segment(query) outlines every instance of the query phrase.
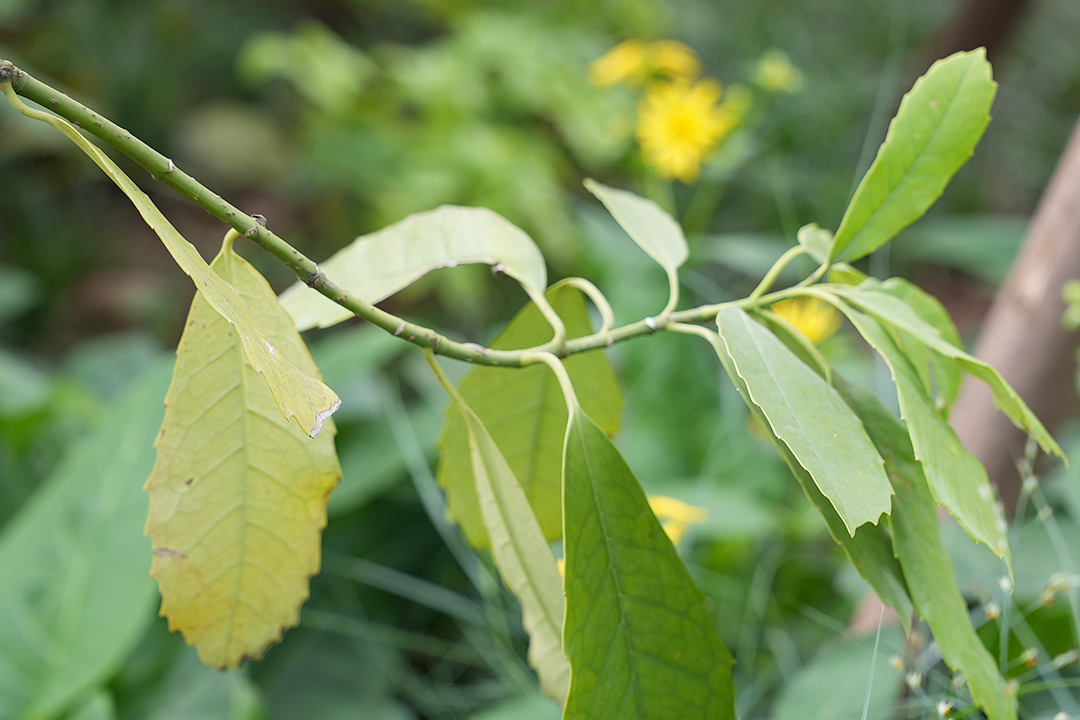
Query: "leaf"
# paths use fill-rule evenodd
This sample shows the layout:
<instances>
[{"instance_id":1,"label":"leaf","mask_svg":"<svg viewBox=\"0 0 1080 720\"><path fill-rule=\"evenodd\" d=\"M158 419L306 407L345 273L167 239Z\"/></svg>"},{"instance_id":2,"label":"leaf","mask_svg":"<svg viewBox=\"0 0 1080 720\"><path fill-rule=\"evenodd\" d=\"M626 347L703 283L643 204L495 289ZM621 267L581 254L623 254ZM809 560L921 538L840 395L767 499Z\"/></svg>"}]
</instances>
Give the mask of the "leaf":
<instances>
[{"instance_id":1,"label":"leaf","mask_svg":"<svg viewBox=\"0 0 1080 720\"><path fill-rule=\"evenodd\" d=\"M734 363L720 339L717 335L713 344L724 367L750 410L758 419L802 488L809 501L822 517L834 541L839 544L859 574L867 581L884 604L895 609L898 617L906 630L910 630L911 617L913 609L901 568L894 555L891 540L882 525L863 524L851 535L833 505L821 492L806 469L802 467L787 446L772 431L760 408L751 401L744 380L734 371Z\"/></svg>"},{"instance_id":2,"label":"leaf","mask_svg":"<svg viewBox=\"0 0 1080 720\"><path fill-rule=\"evenodd\" d=\"M891 518L894 547L905 574L918 612L928 622L947 665L967 679L974 701L986 711L990 720L1014 720L1016 716L1015 699L1006 695L1005 685L994 660L973 628L965 601L958 587L949 553L942 540L936 506L903 424L884 408L877 399L865 391L853 391L848 397L883 456L897 498Z\"/></svg>"},{"instance_id":3,"label":"leaf","mask_svg":"<svg viewBox=\"0 0 1080 720\"><path fill-rule=\"evenodd\" d=\"M947 410L955 402L962 380L962 371L957 363L930 350L915 337L904 331L897 330L894 337L899 347L912 363L919 375L928 394L936 398L936 407ZM935 328L943 339L959 349L964 349L959 333L949 314L937 299L914 284L900 278L890 278L879 285L881 290L903 301L925 322Z\"/></svg>"},{"instance_id":4,"label":"leaf","mask_svg":"<svg viewBox=\"0 0 1080 720\"><path fill-rule=\"evenodd\" d=\"M498 214L484 208L459 207L446 205L428 212L418 213L372 234L361 236L320 265L320 269L341 288L373 304L394 294L428 273L438 269L473 263L485 263L517 280L533 299L541 294L547 284L546 267L543 257L533 241L526 233ZM281 294L281 300L301 331L316 327L330 327L354 315L302 283L297 283Z\"/></svg>"},{"instance_id":5,"label":"leaf","mask_svg":"<svg viewBox=\"0 0 1080 720\"><path fill-rule=\"evenodd\" d=\"M989 111L997 89L983 48L967 52L959 52L934 63L905 96L874 162L860 183L845 213L832 245L831 258L838 261L852 261L863 257L889 241L901 230L923 215L942 193L951 178L969 159L989 122Z\"/></svg>"},{"instance_id":6,"label":"leaf","mask_svg":"<svg viewBox=\"0 0 1080 720\"><path fill-rule=\"evenodd\" d=\"M669 214L653 202L627 191L609 187L588 178L584 184L607 208L617 222L646 253L670 274L683 265L689 256L688 246L681 227Z\"/></svg>"},{"instance_id":7,"label":"leaf","mask_svg":"<svg viewBox=\"0 0 1080 720\"><path fill-rule=\"evenodd\" d=\"M942 337L936 328L925 321L906 303L890 294L875 289L873 283L865 283L856 288L834 287L833 291L851 304L876 318L887 326L905 331L912 337L938 353L955 361L963 370L987 383L993 395L996 407L1007 415L1016 426L1034 437L1045 452L1054 454L1065 460L1065 455L1057 443L1030 409L994 368L982 361L968 354Z\"/></svg>"},{"instance_id":8,"label":"leaf","mask_svg":"<svg viewBox=\"0 0 1080 720\"><path fill-rule=\"evenodd\" d=\"M155 587L145 571L149 545L139 537L147 503L135 480L149 472L153 462L153 431L162 416L160 400L167 385L167 364L161 363L139 378L103 413L98 428L71 451L25 506L6 524L0 537L0 718L50 718L58 715L80 696L108 679L138 642L153 617Z\"/></svg>"},{"instance_id":9,"label":"leaf","mask_svg":"<svg viewBox=\"0 0 1080 720\"><path fill-rule=\"evenodd\" d=\"M105 690L100 690L94 695L77 711L71 714L68 720L115 720L116 714L115 704L110 693Z\"/></svg>"},{"instance_id":10,"label":"leaf","mask_svg":"<svg viewBox=\"0 0 1080 720\"><path fill-rule=\"evenodd\" d=\"M833 233L820 227L815 223L810 223L800 228L797 233L797 240L800 245L806 248L811 258L817 262L823 262L827 259L833 240Z\"/></svg>"},{"instance_id":11,"label":"leaf","mask_svg":"<svg viewBox=\"0 0 1080 720\"><path fill-rule=\"evenodd\" d=\"M182 270L192 278L199 292L211 306L235 327L251 365L266 381L285 420L295 417L301 428L313 438L320 432L324 423L340 406L340 400L329 388L316 378L305 374L275 349L256 320L256 316L231 286L212 271L195 248L170 223L146 195L107 156L64 120L54 115L29 108L12 90L9 83L0 83L0 87L14 106L25 115L52 125L70 139L92 159L128 197L148 225L153 229Z\"/></svg>"},{"instance_id":12,"label":"leaf","mask_svg":"<svg viewBox=\"0 0 1080 720\"><path fill-rule=\"evenodd\" d=\"M146 531L154 543L152 575L158 580L163 600L161 610L172 629L179 629L207 665L224 670L261 655L298 621L300 604L308 597L308 579L319 570L319 536L326 522L326 500L341 474L333 447L334 424L313 440L275 412L273 395L257 377L231 326L198 294L193 302L179 349L162 428L157 440L158 458L146 487L151 502ZM309 376L318 377L318 371L294 327L265 280L226 243L212 266L252 307L280 355L288 357Z\"/></svg>"},{"instance_id":13,"label":"leaf","mask_svg":"<svg viewBox=\"0 0 1080 720\"><path fill-rule=\"evenodd\" d=\"M524 490L548 540L562 537L562 451L568 417L563 395L553 374L546 366L536 365L518 369L479 366L472 368L458 386L462 396L488 430ZM465 422L455 405L450 405L439 441L440 457L437 479L446 492L449 512L475 548L488 547L488 540L477 502ZM571 356L563 362L578 392L578 400L610 437L618 431L622 404L617 378L602 351ZM517 349L539 345L551 338L551 329L534 303L528 305L512 320L490 347L497 349ZM546 293L550 302L565 323L570 338L592 333L583 294L574 287L558 284Z\"/></svg>"},{"instance_id":14,"label":"leaf","mask_svg":"<svg viewBox=\"0 0 1080 720\"><path fill-rule=\"evenodd\" d=\"M934 498L953 515L975 541L984 543L999 556L1009 562L1009 552L1004 519L997 508L986 471L974 456L966 450L954 431L938 413L924 391L917 373L904 355L878 322L850 307L839 303L851 322L864 338L882 357L889 367L896 387L901 413L909 431L915 457L921 463Z\"/></svg>"},{"instance_id":15,"label":"leaf","mask_svg":"<svg viewBox=\"0 0 1080 720\"><path fill-rule=\"evenodd\" d=\"M787 445L801 466L807 470L820 490L833 504L851 535L866 521L876 524L881 514L889 512L891 491L881 461L858 420L836 392L771 333L753 320L741 308L726 308L717 317L719 332L737 373L747 387L749 400L761 409L773 433Z\"/></svg>"},{"instance_id":16,"label":"leaf","mask_svg":"<svg viewBox=\"0 0 1080 720\"><path fill-rule=\"evenodd\" d=\"M570 667L563 653L562 642L563 618L563 586L552 551L523 490L506 460L483 424L435 363L434 358L428 357L441 381L466 421L472 469L483 522L491 542L492 555L507 588L518 598L522 608L523 624L530 637L528 660L539 676L541 686L547 695L561 704L565 701L570 677Z\"/></svg>"},{"instance_id":17,"label":"leaf","mask_svg":"<svg viewBox=\"0 0 1080 720\"><path fill-rule=\"evenodd\" d=\"M873 634L861 637L844 637L820 650L781 687L772 710L771 720L835 720L842 718L869 720L890 720L895 717L904 686L902 672L891 665L888 657L905 652L904 638L899 628L892 624L882 627L880 640ZM865 716L863 712L869 690L870 697Z\"/></svg>"},{"instance_id":18,"label":"leaf","mask_svg":"<svg viewBox=\"0 0 1080 720\"><path fill-rule=\"evenodd\" d=\"M645 494L615 447L600 428L578 407L572 411L566 437L564 484L566 575L566 609L564 647L571 666L571 683L564 714L565 720L597 720L631 718L733 718L732 658L715 631L706 602L649 507Z\"/></svg>"}]
</instances>

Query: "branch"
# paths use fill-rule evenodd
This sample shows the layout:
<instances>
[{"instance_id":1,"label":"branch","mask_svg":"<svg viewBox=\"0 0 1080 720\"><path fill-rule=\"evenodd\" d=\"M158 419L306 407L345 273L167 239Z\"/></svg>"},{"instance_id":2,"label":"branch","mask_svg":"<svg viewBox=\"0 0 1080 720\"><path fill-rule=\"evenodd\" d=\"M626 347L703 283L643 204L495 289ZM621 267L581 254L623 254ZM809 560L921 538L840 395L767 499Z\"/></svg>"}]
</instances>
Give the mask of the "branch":
<instances>
[{"instance_id":1,"label":"branch","mask_svg":"<svg viewBox=\"0 0 1080 720\"><path fill-rule=\"evenodd\" d=\"M534 348L510 351L490 349L474 343L462 343L451 340L432 329L408 322L348 292L328 279L317 264L265 226L265 219L244 213L176 166L174 162L105 117L33 77L7 60L0 60L0 83L9 82L16 93L53 112L123 153L150 172L152 177L177 190L208 212L285 263L305 284L356 315L406 341L444 356L480 365L518 367L535 361L535 353L549 353L561 357L608 347L617 342L666 330L671 323L707 322L714 319L719 310L728 305L747 307L763 306L797 293L797 289L784 290L742 300L675 312L669 307L661 315L614 329L606 318L600 332L571 340L561 337L557 327L554 340Z\"/></svg>"}]
</instances>

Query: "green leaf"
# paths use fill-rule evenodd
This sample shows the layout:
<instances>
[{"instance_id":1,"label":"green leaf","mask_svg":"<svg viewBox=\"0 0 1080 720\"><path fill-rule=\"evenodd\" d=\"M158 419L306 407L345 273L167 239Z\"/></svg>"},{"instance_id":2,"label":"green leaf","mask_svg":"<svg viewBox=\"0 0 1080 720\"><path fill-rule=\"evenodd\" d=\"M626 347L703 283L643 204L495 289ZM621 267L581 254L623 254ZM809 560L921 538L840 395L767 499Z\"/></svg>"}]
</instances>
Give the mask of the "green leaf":
<instances>
[{"instance_id":1,"label":"green leaf","mask_svg":"<svg viewBox=\"0 0 1080 720\"><path fill-rule=\"evenodd\" d=\"M358 238L320 265L320 269L338 286L370 303L376 303L394 294L428 273L438 269L473 263L486 263L516 279L533 299L541 294L547 285L546 266L539 249L526 233L493 211L482 208L444 206L431 211L415 214L379 231ZM281 294L281 300L301 331L316 327L329 327L349 318L354 314L302 283L297 283Z\"/></svg>"},{"instance_id":2,"label":"green leaf","mask_svg":"<svg viewBox=\"0 0 1080 720\"><path fill-rule=\"evenodd\" d=\"M888 327L901 330L938 353L956 362L963 370L987 383L993 395L996 407L1007 415L1016 426L1034 437L1045 452L1054 454L1065 460L1065 455L1057 443L1030 409L994 368L982 361L968 354L941 336L939 330L921 318L918 313L903 301L886 292L875 289L874 283L864 284L856 288L837 287L832 289L846 301L876 318Z\"/></svg>"},{"instance_id":3,"label":"green leaf","mask_svg":"<svg viewBox=\"0 0 1080 720\"><path fill-rule=\"evenodd\" d=\"M562 393L552 372L541 364L518 369L477 366L458 384L461 394L489 432L521 484L548 540L562 537L562 476L561 457L568 415ZM474 547L485 548L489 543L478 505L468 446L466 425L456 406L450 405L439 441L440 459L437 478L447 494L449 512ZM610 437L618 431L622 402L617 379L603 351L570 356L563 362L578 392L578 400ZM551 328L532 302L513 319L490 347L498 349L518 349L536 346L551 339ZM555 285L546 295L566 326L568 338L592 333L583 294L573 286Z\"/></svg>"},{"instance_id":4,"label":"green leaf","mask_svg":"<svg viewBox=\"0 0 1080 720\"><path fill-rule=\"evenodd\" d=\"M874 634L860 637L844 637L822 649L782 685L770 715L771 720L837 720L841 718L871 720L890 720L896 716L903 689L903 672L893 667L888 658L905 651L904 637L897 626L889 624L882 628L880 639ZM869 690L870 696L865 717L863 711Z\"/></svg>"},{"instance_id":5,"label":"green leaf","mask_svg":"<svg viewBox=\"0 0 1080 720\"><path fill-rule=\"evenodd\" d=\"M78 710L70 715L68 720L113 720L117 717L116 713L115 704L109 692L105 690L101 690L94 695Z\"/></svg>"},{"instance_id":6,"label":"green leaf","mask_svg":"<svg viewBox=\"0 0 1080 720\"><path fill-rule=\"evenodd\" d=\"M157 442L158 458L146 487L151 499L146 531L153 541L152 575L158 580L163 600L161 610L172 629L179 629L207 665L224 670L261 655L299 620L299 608L308 595L308 579L319 570L321 529L325 526L327 498L341 475L334 449L332 420L319 438L310 438L274 410L274 399L249 362L232 327L198 294L194 299L179 347L173 379L166 401L166 414ZM318 377L318 370L292 323L263 277L233 251L228 240L212 266L251 307L280 355L290 358L307 376Z\"/></svg>"},{"instance_id":7,"label":"green leaf","mask_svg":"<svg viewBox=\"0 0 1080 720\"><path fill-rule=\"evenodd\" d=\"M565 701L570 678L570 667L562 649L563 611L563 586L554 555L524 492L509 465L483 424L429 356L429 360L466 422L468 430L468 442L476 491L484 525L491 542L492 555L507 588L518 598L522 608L523 624L530 637L528 660L539 676L541 686L547 695L561 704Z\"/></svg>"},{"instance_id":8,"label":"green leaf","mask_svg":"<svg viewBox=\"0 0 1080 720\"><path fill-rule=\"evenodd\" d=\"M919 374L928 395L935 397L937 406L947 410L955 402L962 380L962 371L958 364L930 350L917 338L902 330L896 330L894 337L898 345L911 362ZM945 341L962 350L963 346L959 333L949 314L937 299L914 284L900 278L890 278L878 285L881 290L905 302L925 322L934 327Z\"/></svg>"},{"instance_id":9,"label":"green leaf","mask_svg":"<svg viewBox=\"0 0 1080 720\"><path fill-rule=\"evenodd\" d=\"M851 307L838 303L860 334L882 357L889 367L897 390L901 414L908 428L915 456L921 463L934 498L953 515L975 541L984 543L999 556L1009 562L1009 552L1004 519L995 504L993 494L986 471L974 456L966 450L954 431L938 413L923 388L918 375L908 360L878 322Z\"/></svg>"},{"instance_id":10,"label":"green leaf","mask_svg":"<svg viewBox=\"0 0 1080 720\"><path fill-rule=\"evenodd\" d=\"M934 63L905 96L874 162L860 183L843 217L832 246L831 258L840 261L853 261L870 253L890 240L901 230L923 215L942 193L951 178L968 160L989 122L989 111L997 89L983 48L967 52L960 52Z\"/></svg>"},{"instance_id":11,"label":"green leaf","mask_svg":"<svg viewBox=\"0 0 1080 720\"><path fill-rule=\"evenodd\" d=\"M800 485L808 499L824 520L831 536L841 547L861 576L869 583L883 603L895 609L898 617L906 630L910 630L911 617L913 608L901 568L894 555L891 539L882 525L863 524L851 535L833 505L821 492L806 469L799 463L790 450L772 431L760 408L750 401L746 385L734 369L734 362L717 335L713 344L725 369L750 410L759 420Z\"/></svg>"},{"instance_id":12,"label":"green leaf","mask_svg":"<svg viewBox=\"0 0 1080 720\"><path fill-rule=\"evenodd\" d=\"M746 385L749 400L761 409L773 433L787 445L801 466L807 470L820 490L833 504L851 535L866 521L876 524L881 515L889 512L891 491L881 461L858 420L832 387L802 362L778 339L739 308L724 309L717 317L719 332L738 375Z\"/></svg>"},{"instance_id":13,"label":"green leaf","mask_svg":"<svg viewBox=\"0 0 1080 720\"><path fill-rule=\"evenodd\" d=\"M324 423L340 405L338 397L318 379L304 373L282 354L277 352L258 322L256 316L231 286L212 271L195 248L178 232L145 194L100 150L68 123L57 116L30 108L14 93L9 83L0 83L0 88L16 108L25 115L52 125L70 139L92 159L128 197L145 221L159 237L180 268L191 278L206 301L236 329L246 355L255 371L261 375L269 387L279 410L286 420L295 417L301 428L313 438L320 432Z\"/></svg>"},{"instance_id":14,"label":"green leaf","mask_svg":"<svg viewBox=\"0 0 1080 720\"><path fill-rule=\"evenodd\" d=\"M815 223L810 223L800 228L797 233L797 240L799 244L808 249L810 257L820 263L827 259L833 240L833 233L820 227Z\"/></svg>"},{"instance_id":15,"label":"green leaf","mask_svg":"<svg viewBox=\"0 0 1080 720\"><path fill-rule=\"evenodd\" d=\"M643 250L670 274L683 265L689 256L688 246L681 227L669 214L653 202L627 191L609 187L592 180L586 180L585 185L607 208L617 222Z\"/></svg>"},{"instance_id":16,"label":"green leaf","mask_svg":"<svg viewBox=\"0 0 1080 720\"><path fill-rule=\"evenodd\" d=\"M732 658L715 631L705 598L698 589L648 505L645 493L606 434L579 408L574 408L567 428L564 473L566 576L566 612L564 646L571 665L571 684L564 715L567 720L598 720L630 718L733 718Z\"/></svg>"},{"instance_id":17,"label":"green leaf","mask_svg":"<svg viewBox=\"0 0 1080 720\"><path fill-rule=\"evenodd\" d=\"M0 537L0 718L52 718L66 709L77 697L108 679L138 642L153 617L155 588L146 572L149 543L139 538L146 513L146 498L138 489L138 478L145 476L153 465L152 435L162 416L161 399L167 386L168 366L163 362L134 382L104 413L97 430L74 448L25 506L6 524Z\"/></svg>"},{"instance_id":18,"label":"green leaf","mask_svg":"<svg viewBox=\"0 0 1080 720\"><path fill-rule=\"evenodd\" d=\"M981 641L972 625L966 603L958 587L949 553L942 540L936 506L903 424L883 407L878 399L867 392L852 390L848 397L884 458L897 499L890 519L895 550L904 571L917 610L929 625L948 666L966 678L975 703L985 710L990 720L1013 720L1017 717L1015 699L1006 695L1005 685L994 660Z\"/></svg>"}]
</instances>

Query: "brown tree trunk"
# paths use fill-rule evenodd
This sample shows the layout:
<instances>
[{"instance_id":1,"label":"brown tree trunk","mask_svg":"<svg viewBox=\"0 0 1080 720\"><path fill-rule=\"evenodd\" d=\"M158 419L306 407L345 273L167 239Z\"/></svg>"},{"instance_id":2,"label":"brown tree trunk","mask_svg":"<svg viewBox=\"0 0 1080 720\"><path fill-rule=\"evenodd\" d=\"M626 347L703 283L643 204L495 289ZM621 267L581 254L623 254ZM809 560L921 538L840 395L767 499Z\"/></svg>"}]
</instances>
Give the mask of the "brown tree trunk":
<instances>
[{"instance_id":1,"label":"brown tree trunk","mask_svg":"<svg viewBox=\"0 0 1080 720\"><path fill-rule=\"evenodd\" d=\"M1060 289L1066 280L1080 278L1080 127L1079 123L1036 209L1019 255L1004 285L998 292L980 334L974 354L997 369L1052 432L1080 408L1076 385L1076 352L1080 344L1080 333L1064 331L1060 322L1065 308ZM995 408L987 385L970 377L965 382L950 419L964 445L983 463L1010 516L1013 512L1020 492L1017 461L1024 452L1025 437Z\"/></svg>"}]
</instances>

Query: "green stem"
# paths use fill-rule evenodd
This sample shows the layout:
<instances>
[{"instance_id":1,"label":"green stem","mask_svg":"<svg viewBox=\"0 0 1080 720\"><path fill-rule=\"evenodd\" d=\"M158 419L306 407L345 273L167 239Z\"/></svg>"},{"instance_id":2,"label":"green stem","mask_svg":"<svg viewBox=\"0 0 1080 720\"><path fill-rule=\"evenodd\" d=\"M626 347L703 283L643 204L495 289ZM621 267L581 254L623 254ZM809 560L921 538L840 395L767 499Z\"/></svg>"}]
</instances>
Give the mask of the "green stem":
<instances>
[{"instance_id":1,"label":"green stem","mask_svg":"<svg viewBox=\"0 0 1080 720\"><path fill-rule=\"evenodd\" d=\"M546 301L536 303L555 331L555 338L535 348L511 351L490 349L477 344L453 341L431 329L406 321L351 294L326 278L316 263L253 218L229 203L176 166L174 162L108 119L29 75L6 60L0 60L0 87L9 85L14 92L50 110L117 149L148 170L154 178L176 189L241 235L250 239L282 261L306 284L356 315L402 339L438 354L479 365L517 367L537 362L537 354L550 354L553 359L609 347L615 343L665 330L672 323L697 323L711 321L721 309L730 305L748 308L763 306L800 293L797 287L735 301L676 311L674 305L678 298L678 283L673 278L668 307L659 315L620 327L614 327L614 316L599 290L586 281L574 281L597 305L604 320L600 332L566 341L561 321ZM80 136L73 141L89 143ZM94 148L95 162L100 152Z\"/></svg>"},{"instance_id":2,"label":"green stem","mask_svg":"<svg viewBox=\"0 0 1080 720\"><path fill-rule=\"evenodd\" d=\"M764 294L773 284L786 267L796 258L806 253L807 249L801 245L796 245L783 253L770 269L762 280L749 297L752 298L757 298Z\"/></svg>"},{"instance_id":3,"label":"green stem","mask_svg":"<svg viewBox=\"0 0 1080 720\"><path fill-rule=\"evenodd\" d=\"M559 281L552 287L571 286L576 288L588 296L596 307L601 317L601 327L598 333L606 333L614 329L616 321L611 306L606 297L591 281L578 277L570 277Z\"/></svg>"}]
</instances>

